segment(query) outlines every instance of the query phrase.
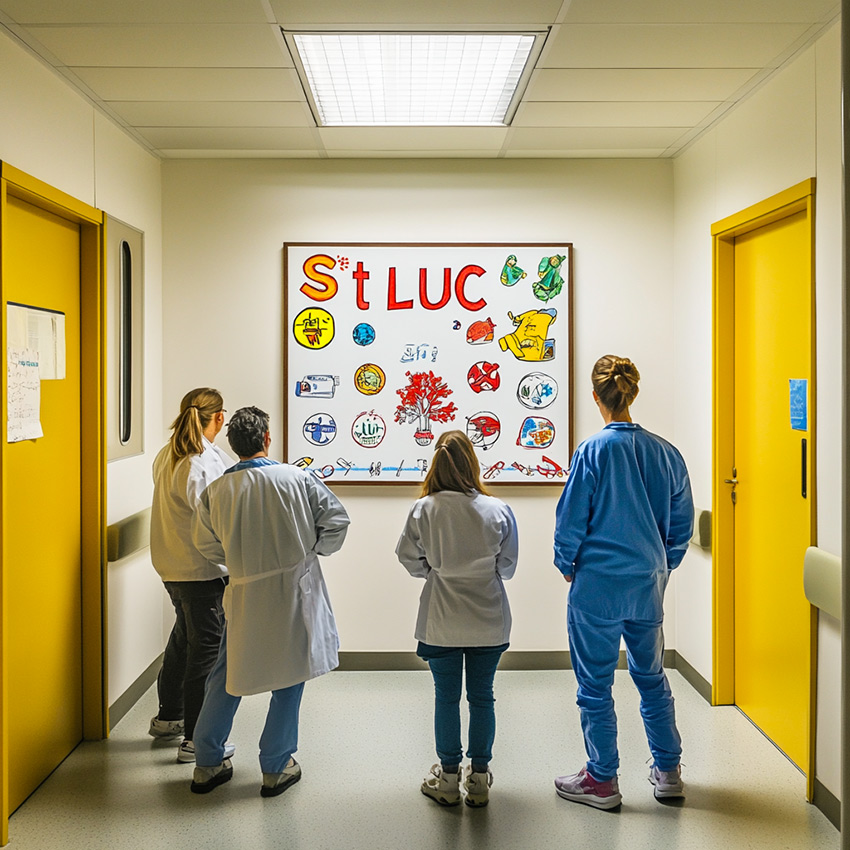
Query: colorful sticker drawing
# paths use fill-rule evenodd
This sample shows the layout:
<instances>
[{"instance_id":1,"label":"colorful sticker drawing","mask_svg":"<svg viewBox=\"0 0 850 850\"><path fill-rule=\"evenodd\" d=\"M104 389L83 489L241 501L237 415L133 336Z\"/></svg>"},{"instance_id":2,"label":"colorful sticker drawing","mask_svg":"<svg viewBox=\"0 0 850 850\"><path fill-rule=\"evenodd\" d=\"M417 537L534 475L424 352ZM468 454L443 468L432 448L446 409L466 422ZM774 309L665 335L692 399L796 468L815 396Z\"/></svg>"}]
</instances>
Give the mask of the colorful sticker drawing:
<instances>
[{"instance_id":1,"label":"colorful sticker drawing","mask_svg":"<svg viewBox=\"0 0 850 850\"><path fill-rule=\"evenodd\" d=\"M555 339L547 337L550 325L557 319L557 311L553 308L538 310L529 310L517 316L508 311L508 316L517 330L499 339L499 346L504 351L508 350L520 361L547 361L555 358Z\"/></svg>"},{"instance_id":2,"label":"colorful sticker drawing","mask_svg":"<svg viewBox=\"0 0 850 850\"><path fill-rule=\"evenodd\" d=\"M539 474L546 478L562 478L566 476L566 470L556 462L545 455L542 455L542 463L537 465L536 468Z\"/></svg>"},{"instance_id":3,"label":"colorful sticker drawing","mask_svg":"<svg viewBox=\"0 0 850 850\"><path fill-rule=\"evenodd\" d=\"M365 395L374 395L380 392L385 385L386 381L385 373L377 364L368 363L360 366L355 372L354 379L354 383L357 390Z\"/></svg>"},{"instance_id":4,"label":"colorful sticker drawing","mask_svg":"<svg viewBox=\"0 0 850 850\"><path fill-rule=\"evenodd\" d=\"M313 462L314 458L307 456L303 456L296 460L291 464L301 469L306 469L310 467Z\"/></svg>"},{"instance_id":5,"label":"colorful sticker drawing","mask_svg":"<svg viewBox=\"0 0 850 850\"><path fill-rule=\"evenodd\" d=\"M558 295L562 290L564 282L560 274L561 263L566 259L566 255L555 255L550 257L543 257L538 266L539 281L532 281L532 289L535 296L542 301L547 302L552 298Z\"/></svg>"},{"instance_id":6,"label":"colorful sticker drawing","mask_svg":"<svg viewBox=\"0 0 850 850\"><path fill-rule=\"evenodd\" d=\"M332 315L324 309L315 307L308 307L298 313L293 323L293 335L298 344L306 348L318 350L326 347L333 340L335 331L334 319Z\"/></svg>"},{"instance_id":7,"label":"colorful sticker drawing","mask_svg":"<svg viewBox=\"0 0 850 850\"><path fill-rule=\"evenodd\" d=\"M485 361L479 361L471 366L467 375L467 379L470 387L476 394L486 391L496 391L499 387L501 383L501 377L499 373L499 364Z\"/></svg>"},{"instance_id":8,"label":"colorful sticker drawing","mask_svg":"<svg viewBox=\"0 0 850 850\"><path fill-rule=\"evenodd\" d=\"M353 438L357 444L365 448L376 448L382 441L386 432L386 426L383 418L372 410L360 413L353 422L351 432Z\"/></svg>"},{"instance_id":9,"label":"colorful sticker drawing","mask_svg":"<svg viewBox=\"0 0 850 850\"><path fill-rule=\"evenodd\" d=\"M462 326L461 322L459 320L455 319L452 324L452 330L460 330Z\"/></svg>"},{"instance_id":10,"label":"colorful sticker drawing","mask_svg":"<svg viewBox=\"0 0 850 850\"><path fill-rule=\"evenodd\" d=\"M490 411L481 411L467 418L466 434L474 446L486 450L492 447L499 438L501 431L501 424L497 415Z\"/></svg>"},{"instance_id":11,"label":"colorful sticker drawing","mask_svg":"<svg viewBox=\"0 0 850 850\"><path fill-rule=\"evenodd\" d=\"M409 380L404 388L395 390L402 402L396 407L394 418L397 423L409 423L417 425L414 437L416 444L424 446L430 444L434 437L431 427L431 421L444 422L454 420L457 409L453 402L443 403L453 392L443 380L441 376L435 376L433 371L412 373L408 371L404 374Z\"/></svg>"},{"instance_id":12,"label":"colorful sticker drawing","mask_svg":"<svg viewBox=\"0 0 850 850\"><path fill-rule=\"evenodd\" d=\"M337 431L336 423L332 416L326 413L319 413L308 418L303 425L303 433L305 438L311 443L318 446L323 446L333 441L336 435Z\"/></svg>"},{"instance_id":13,"label":"colorful sticker drawing","mask_svg":"<svg viewBox=\"0 0 850 850\"><path fill-rule=\"evenodd\" d=\"M517 388L517 399L525 407L531 409L544 409L554 402L558 394L558 383L550 376L541 372L532 372L523 377L520 381Z\"/></svg>"},{"instance_id":14,"label":"colorful sticker drawing","mask_svg":"<svg viewBox=\"0 0 850 850\"><path fill-rule=\"evenodd\" d=\"M493 341L495 325L489 317L485 320L472 323L467 330L466 339L470 345L476 345L489 343Z\"/></svg>"},{"instance_id":15,"label":"colorful sticker drawing","mask_svg":"<svg viewBox=\"0 0 850 850\"><path fill-rule=\"evenodd\" d=\"M542 417L529 416L525 418L521 425L516 445L526 448L539 449L546 448L551 445L555 437L555 427L551 421Z\"/></svg>"},{"instance_id":16,"label":"colorful sticker drawing","mask_svg":"<svg viewBox=\"0 0 850 850\"><path fill-rule=\"evenodd\" d=\"M295 389L295 397L312 398L321 398L328 399L334 397L335 390L339 383L339 376L325 374L327 375L308 375L296 382Z\"/></svg>"},{"instance_id":17,"label":"colorful sticker drawing","mask_svg":"<svg viewBox=\"0 0 850 850\"><path fill-rule=\"evenodd\" d=\"M363 322L356 325L352 332L352 336L355 343L360 346L366 346L371 344L375 341L376 335L374 327L367 323Z\"/></svg>"},{"instance_id":18,"label":"colorful sticker drawing","mask_svg":"<svg viewBox=\"0 0 850 850\"><path fill-rule=\"evenodd\" d=\"M406 344L400 360L401 363L408 363L431 360L429 362L436 362L438 353L438 346L426 343L418 344Z\"/></svg>"},{"instance_id":19,"label":"colorful sticker drawing","mask_svg":"<svg viewBox=\"0 0 850 850\"><path fill-rule=\"evenodd\" d=\"M518 258L514 255L509 255L506 260L500 276L501 283L506 286L513 286L519 281L527 276L527 273L516 265Z\"/></svg>"},{"instance_id":20,"label":"colorful sticker drawing","mask_svg":"<svg viewBox=\"0 0 850 850\"><path fill-rule=\"evenodd\" d=\"M524 475L528 477L533 477L534 472L532 468L524 465L518 462L512 462L511 467L517 470Z\"/></svg>"},{"instance_id":21,"label":"colorful sticker drawing","mask_svg":"<svg viewBox=\"0 0 850 850\"><path fill-rule=\"evenodd\" d=\"M348 475L353 467L353 463L341 457L337 458L337 460L340 470L344 472L344 475Z\"/></svg>"},{"instance_id":22,"label":"colorful sticker drawing","mask_svg":"<svg viewBox=\"0 0 850 850\"><path fill-rule=\"evenodd\" d=\"M484 472L483 476L487 481L497 477L505 468L505 461L498 461L492 465Z\"/></svg>"}]
</instances>

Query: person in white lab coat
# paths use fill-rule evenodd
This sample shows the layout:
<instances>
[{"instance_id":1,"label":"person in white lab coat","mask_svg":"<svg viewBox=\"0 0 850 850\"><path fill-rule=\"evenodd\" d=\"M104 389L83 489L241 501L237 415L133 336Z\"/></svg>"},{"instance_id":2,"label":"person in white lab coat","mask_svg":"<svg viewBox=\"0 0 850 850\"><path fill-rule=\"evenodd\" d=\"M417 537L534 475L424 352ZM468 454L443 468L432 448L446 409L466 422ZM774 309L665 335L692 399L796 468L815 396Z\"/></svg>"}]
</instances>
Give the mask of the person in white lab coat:
<instances>
[{"instance_id":1,"label":"person in white lab coat","mask_svg":"<svg viewBox=\"0 0 850 850\"><path fill-rule=\"evenodd\" d=\"M413 576L425 579L414 637L419 641L417 654L428 662L435 682L435 744L440 764L435 764L421 786L422 793L443 805L457 805L461 799L460 782L463 751L461 739L460 702L464 664L469 715L467 758L471 758L463 780L466 805L481 807L488 804L493 775L489 768L495 734L493 683L500 657L508 646L512 618L503 582L514 575L518 553L518 538L515 517L508 505L488 494L480 481L480 467L472 443L461 430L445 431L437 440L431 466L423 484L422 496L412 507L395 551L400 561Z\"/></svg>"},{"instance_id":2,"label":"person in white lab coat","mask_svg":"<svg viewBox=\"0 0 850 850\"><path fill-rule=\"evenodd\" d=\"M204 794L230 779L233 771L225 746L241 696L271 691L271 700L260 742L261 796L277 796L301 778L301 768L292 757L297 748L299 708L305 682L338 667L338 635L318 557L332 554L342 546L350 519L335 495L312 473L269 459L269 415L255 407L238 409L228 424L227 438L240 461L204 491L195 520L193 538L198 548L208 559L226 562L231 578L223 600L228 621L217 661L207 681L204 703L195 731L196 765L191 791Z\"/></svg>"},{"instance_id":3,"label":"person in white lab coat","mask_svg":"<svg viewBox=\"0 0 850 850\"><path fill-rule=\"evenodd\" d=\"M192 541L192 523L201 493L233 463L232 459L213 443L224 423L223 398L216 389L196 388L183 397L170 440L157 455L153 465L154 486L150 537L151 559L164 584L175 610L176 618L166 648L157 681L159 704L158 714L151 720L149 735L164 739L183 735L185 740L178 746L177 762L194 762L193 733L203 699L206 678L216 660L224 623L222 600L228 572L221 559L210 561L197 550Z\"/></svg>"}]
</instances>

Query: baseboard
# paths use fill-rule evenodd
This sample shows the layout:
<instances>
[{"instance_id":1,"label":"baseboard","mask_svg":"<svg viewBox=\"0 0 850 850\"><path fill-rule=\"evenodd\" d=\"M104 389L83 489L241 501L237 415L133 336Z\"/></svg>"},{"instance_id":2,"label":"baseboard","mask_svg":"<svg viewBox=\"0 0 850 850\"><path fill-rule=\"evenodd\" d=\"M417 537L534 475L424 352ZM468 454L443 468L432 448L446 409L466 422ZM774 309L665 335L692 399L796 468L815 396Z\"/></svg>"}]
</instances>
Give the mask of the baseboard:
<instances>
[{"instance_id":1,"label":"baseboard","mask_svg":"<svg viewBox=\"0 0 850 850\"><path fill-rule=\"evenodd\" d=\"M820 810L835 828L840 830L841 812L841 801L815 777L814 786L813 805Z\"/></svg>"},{"instance_id":2,"label":"baseboard","mask_svg":"<svg viewBox=\"0 0 850 850\"><path fill-rule=\"evenodd\" d=\"M670 651L674 657L673 663L668 664L665 651L665 667L671 667L677 670L688 683L711 705L712 699L712 686L693 666L676 651Z\"/></svg>"},{"instance_id":3,"label":"baseboard","mask_svg":"<svg viewBox=\"0 0 850 850\"><path fill-rule=\"evenodd\" d=\"M163 656L161 653L119 698L109 707L108 726L110 731L130 710L156 680L162 661Z\"/></svg>"}]
</instances>

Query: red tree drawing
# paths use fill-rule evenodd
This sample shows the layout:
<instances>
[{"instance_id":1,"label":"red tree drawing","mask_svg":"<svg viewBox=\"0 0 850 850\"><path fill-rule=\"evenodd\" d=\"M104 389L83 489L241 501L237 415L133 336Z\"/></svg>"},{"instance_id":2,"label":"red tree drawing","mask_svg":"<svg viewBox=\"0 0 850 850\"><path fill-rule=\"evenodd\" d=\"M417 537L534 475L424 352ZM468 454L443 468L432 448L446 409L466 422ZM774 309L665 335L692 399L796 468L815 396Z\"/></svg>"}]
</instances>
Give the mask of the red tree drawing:
<instances>
[{"instance_id":1,"label":"red tree drawing","mask_svg":"<svg viewBox=\"0 0 850 850\"><path fill-rule=\"evenodd\" d=\"M396 391L401 398L401 403L396 407L395 421L401 423L416 423L417 427L415 438L418 445L429 445L433 438L430 425L430 421L447 422L454 419L457 409L453 402L440 404L453 392L442 379L431 371L412 373L408 371L406 375L409 379L407 386Z\"/></svg>"}]
</instances>

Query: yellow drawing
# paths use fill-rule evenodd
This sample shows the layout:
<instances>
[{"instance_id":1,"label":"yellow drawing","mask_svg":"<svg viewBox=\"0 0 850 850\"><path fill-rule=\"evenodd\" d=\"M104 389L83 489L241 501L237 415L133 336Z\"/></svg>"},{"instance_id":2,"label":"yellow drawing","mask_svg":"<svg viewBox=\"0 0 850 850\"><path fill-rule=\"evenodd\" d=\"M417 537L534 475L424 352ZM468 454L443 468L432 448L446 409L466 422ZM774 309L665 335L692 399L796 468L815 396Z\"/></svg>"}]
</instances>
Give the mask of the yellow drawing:
<instances>
[{"instance_id":1,"label":"yellow drawing","mask_svg":"<svg viewBox=\"0 0 850 850\"><path fill-rule=\"evenodd\" d=\"M301 311L295 318L293 325L293 333L296 341L305 348L318 350L325 347L333 340L335 331L333 315L321 308L310 307Z\"/></svg>"},{"instance_id":2,"label":"yellow drawing","mask_svg":"<svg viewBox=\"0 0 850 850\"><path fill-rule=\"evenodd\" d=\"M354 377L354 382L357 390L366 395L374 395L381 391L385 384L386 380L384 371L377 364L368 363L360 366L356 371Z\"/></svg>"},{"instance_id":3,"label":"yellow drawing","mask_svg":"<svg viewBox=\"0 0 850 850\"><path fill-rule=\"evenodd\" d=\"M509 350L518 360L529 361L545 361L554 359L555 353L555 340L547 337L548 329L557 317L557 311L552 308L537 310L529 310L516 317L509 311L508 316L516 328L514 332L499 339L500 348L504 351Z\"/></svg>"}]
</instances>

